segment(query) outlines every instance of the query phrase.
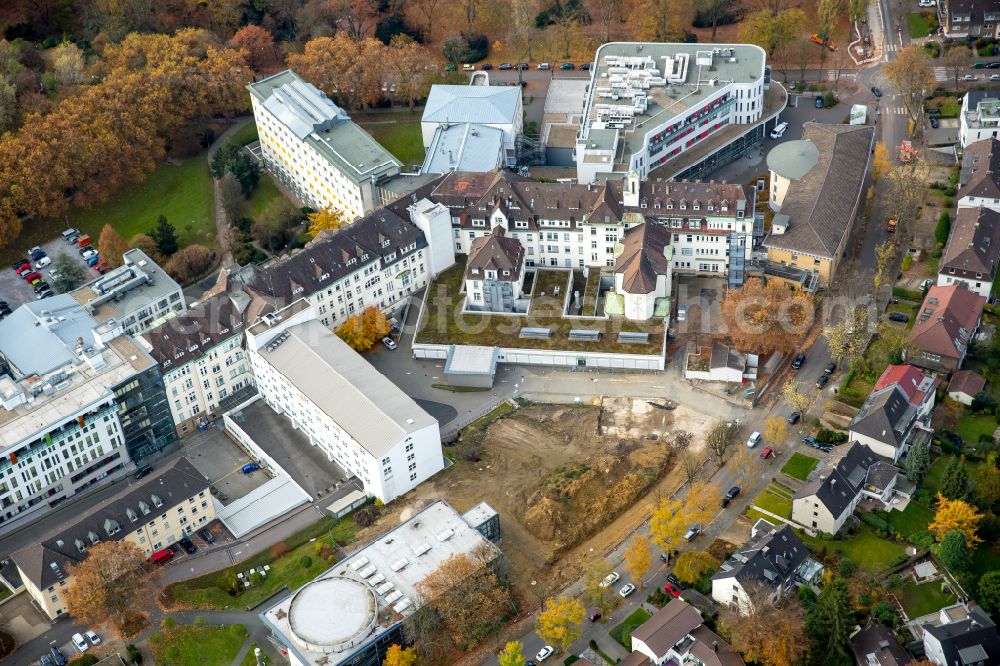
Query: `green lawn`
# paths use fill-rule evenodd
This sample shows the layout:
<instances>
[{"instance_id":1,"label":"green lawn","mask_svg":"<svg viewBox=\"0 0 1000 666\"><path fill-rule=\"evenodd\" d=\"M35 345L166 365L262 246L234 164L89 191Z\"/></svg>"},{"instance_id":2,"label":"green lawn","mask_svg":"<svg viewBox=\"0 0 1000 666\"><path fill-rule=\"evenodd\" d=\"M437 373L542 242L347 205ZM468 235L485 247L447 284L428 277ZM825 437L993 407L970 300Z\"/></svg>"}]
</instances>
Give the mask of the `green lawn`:
<instances>
[{"instance_id":1,"label":"green lawn","mask_svg":"<svg viewBox=\"0 0 1000 666\"><path fill-rule=\"evenodd\" d=\"M875 535L873 528L867 524L862 524L857 534L852 538L845 540L824 540L809 536L803 533L799 535L803 542L815 549L825 548L829 551L836 551L853 561L859 568L873 572L878 572L888 567L888 563L895 557L905 553L905 547L900 544L881 539Z\"/></svg>"},{"instance_id":2,"label":"green lawn","mask_svg":"<svg viewBox=\"0 0 1000 666\"><path fill-rule=\"evenodd\" d=\"M795 452L781 469L782 472L792 477L803 481L807 480L808 476L820 460L810 456Z\"/></svg>"},{"instance_id":3,"label":"green lawn","mask_svg":"<svg viewBox=\"0 0 1000 666\"><path fill-rule=\"evenodd\" d=\"M908 16L909 29L911 38L921 38L929 35L931 31L930 23L924 15L920 13L910 13Z\"/></svg>"},{"instance_id":4,"label":"green lawn","mask_svg":"<svg viewBox=\"0 0 1000 666\"><path fill-rule=\"evenodd\" d=\"M978 415L964 414L960 419L955 431L963 440L968 445L974 446L978 445L981 436L991 437L998 426L995 417L991 415Z\"/></svg>"},{"instance_id":5,"label":"green lawn","mask_svg":"<svg viewBox=\"0 0 1000 666\"><path fill-rule=\"evenodd\" d=\"M790 490L773 481L754 499L753 504L760 508L785 518L789 518L792 510L792 494Z\"/></svg>"},{"instance_id":6,"label":"green lawn","mask_svg":"<svg viewBox=\"0 0 1000 666\"><path fill-rule=\"evenodd\" d=\"M976 549L973 553L972 560L972 571L976 576L981 576L990 571L1000 570L1000 543L991 543L988 541L983 541Z\"/></svg>"},{"instance_id":7,"label":"green lawn","mask_svg":"<svg viewBox=\"0 0 1000 666\"><path fill-rule=\"evenodd\" d=\"M243 126L231 135L228 140L237 142L239 145L244 146L257 140L258 140L258 131L255 122L251 121Z\"/></svg>"},{"instance_id":8,"label":"green lawn","mask_svg":"<svg viewBox=\"0 0 1000 666\"><path fill-rule=\"evenodd\" d=\"M149 646L157 663L175 666L228 666L236 656L248 635L245 625L212 626L182 625L167 627L166 625L149 637Z\"/></svg>"},{"instance_id":9,"label":"green lawn","mask_svg":"<svg viewBox=\"0 0 1000 666\"><path fill-rule=\"evenodd\" d=\"M420 120L420 116L413 116L409 118L402 118L389 123L384 120L379 124L362 124L365 130L369 132L381 145L405 165L422 163L425 155L423 144ZM377 116L372 119L377 121L381 118Z\"/></svg>"},{"instance_id":10,"label":"green lawn","mask_svg":"<svg viewBox=\"0 0 1000 666\"><path fill-rule=\"evenodd\" d=\"M913 580L907 580L894 592L908 616L911 620L936 611L954 602L957 598L950 591L946 592L941 591L941 581L930 582L918 585Z\"/></svg>"},{"instance_id":11,"label":"green lawn","mask_svg":"<svg viewBox=\"0 0 1000 666\"><path fill-rule=\"evenodd\" d=\"M357 529L349 517L338 521L327 517L285 541L291 550L285 554L275 558L271 549L260 552L244 562L220 571L168 586L165 591L170 606L189 609L218 610L234 608L252 608L284 586L294 590L329 569L334 564L319 555L317 549L326 543L327 547L332 543L346 544L354 539ZM246 572L251 568L259 568L265 564L270 565L270 571L266 578L236 596L231 595L221 583L228 577L235 577L238 572Z\"/></svg>"},{"instance_id":12,"label":"green lawn","mask_svg":"<svg viewBox=\"0 0 1000 666\"><path fill-rule=\"evenodd\" d=\"M904 324L891 323L892 326L902 326L908 330L912 329L912 327L916 319L916 314L920 304L905 301L901 301L900 303L889 305L887 312L898 312L908 315L909 321Z\"/></svg>"},{"instance_id":13,"label":"green lawn","mask_svg":"<svg viewBox=\"0 0 1000 666\"><path fill-rule=\"evenodd\" d=\"M933 518L935 512L930 508L911 500L904 511L891 511L883 516L897 533L905 538L925 528Z\"/></svg>"},{"instance_id":14,"label":"green lawn","mask_svg":"<svg viewBox=\"0 0 1000 666\"><path fill-rule=\"evenodd\" d=\"M256 660L254 650L258 645L253 642L241 662L241 666L256 666ZM271 658L262 649L262 661L265 666L269 666L272 662Z\"/></svg>"},{"instance_id":15,"label":"green lawn","mask_svg":"<svg viewBox=\"0 0 1000 666\"><path fill-rule=\"evenodd\" d=\"M246 212L246 216L252 219L256 219L267 205L272 201L284 195L275 183L271 175L265 172L262 175L258 184L247 201Z\"/></svg>"},{"instance_id":16,"label":"green lawn","mask_svg":"<svg viewBox=\"0 0 1000 666\"><path fill-rule=\"evenodd\" d=\"M627 650L631 651L631 633L638 627L651 618L651 614L639 607L619 624L609 631L610 635Z\"/></svg>"}]
</instances>

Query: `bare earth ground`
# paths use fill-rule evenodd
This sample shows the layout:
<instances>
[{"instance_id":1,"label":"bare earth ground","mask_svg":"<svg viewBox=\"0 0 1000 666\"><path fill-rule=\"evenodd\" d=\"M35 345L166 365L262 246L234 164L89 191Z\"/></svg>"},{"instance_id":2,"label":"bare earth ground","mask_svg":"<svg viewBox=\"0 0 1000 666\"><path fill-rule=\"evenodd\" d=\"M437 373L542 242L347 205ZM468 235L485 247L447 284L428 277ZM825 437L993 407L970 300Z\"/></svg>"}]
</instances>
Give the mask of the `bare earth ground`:
<instances>
[{"instance_id":1,"label":"bare earth ground","mask_svg":"<svg viewBox=\"0 0 1000 666\"><path fill-rule=\"evenodd\" d=\"M628 536L647 516L655 498L673 493L683 481L679 472L670 464L672 453L667 445L681 430L695 434L690 448L703 447L701 437L711 418L681 405L671 412L653 407L643 400L605 399L602 406L531 405L493 422L481 434L482 459L478 462L459 461L417 490L368 531L378 534L427 501L443 497L461 512L484 500L500 512L503 535L502 548L509 558L515 586L527 603L536 602L579 574L585 558L601 557ZM362 544L368 535L358 538Z\"/></svg>"}]
</instances>

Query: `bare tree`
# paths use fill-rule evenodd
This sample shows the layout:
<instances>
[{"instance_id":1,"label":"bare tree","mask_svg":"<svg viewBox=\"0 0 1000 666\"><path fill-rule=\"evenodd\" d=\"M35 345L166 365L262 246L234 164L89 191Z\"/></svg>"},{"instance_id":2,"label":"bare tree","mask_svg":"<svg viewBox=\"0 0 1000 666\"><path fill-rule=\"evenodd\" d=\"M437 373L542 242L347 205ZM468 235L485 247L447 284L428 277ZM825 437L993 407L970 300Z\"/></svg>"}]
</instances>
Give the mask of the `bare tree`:
<instances>
[{"instance_id":1,"label":"bare tree","mask_svg":"<svg viewBox=\"0 0 1000 666\"><path fill-rule=\"evenodd\" d=\"M954 44L947 48L942 59L943 65L952 76L955 88L958 88L960 74L962 69L968 67L972 56L972 52L970 48L963 44Z\"/></svg>"},{"instance_id":2,"label":"bare tree","mask_svg":"<svg viewBox=\"0 0 1000 666\"><path fill-rule=\"evenodd\" d=\"M736 442L736 429L734 425L721 420L713 423L706 436L705 441L708 448L716 458L719 464L723 463L727 454L731 448Z\"/></svg>"},{"instance_id":3,"label":"bare tree","mask_svg":"<svg viewBox=\"0 0 1000 666\"><path fill-rule=\"evenodd\" d=\"M927 54L921 47L912 44L897 53L896 59L885 64L882 70L887 79L899 95L913 125L916 121L921 110L924 92L933 88L936 84L932 62Z\"/></svg>"},{"instance_id":4,"label":"bare tree","mask_svg":"<svg viewBox=\"0 0 1000 666\"><path fill-rule=\"evenodd\" d=\"M689 450L684 452L681 457L681 470L685 478L686 484L692 484L696 478L705 459L695 452Z\"/></svg>"}]
</instances>

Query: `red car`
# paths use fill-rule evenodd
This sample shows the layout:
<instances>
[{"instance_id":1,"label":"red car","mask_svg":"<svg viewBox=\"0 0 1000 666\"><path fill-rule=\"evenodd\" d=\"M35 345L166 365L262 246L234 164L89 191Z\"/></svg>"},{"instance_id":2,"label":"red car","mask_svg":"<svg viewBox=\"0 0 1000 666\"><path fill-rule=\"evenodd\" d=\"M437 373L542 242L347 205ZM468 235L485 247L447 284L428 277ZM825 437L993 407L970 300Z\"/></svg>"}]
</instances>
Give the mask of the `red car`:
<instances>
[{"instance_id":1,"label":"red car","mask_svg":"<svg viewBox=\"0 0 1000 666\"><path fill-rule=\"evenodd\" d=\"M772 447L769 446L764 448L760 454L760 459L767 459L774 456L774 451Z\"/></svg>"},{"instance_id":2,"label":"red car","mask_svg":"<svg viewBox=\"0 0 1000 666\"><path fill-rule=\"evenodd\" d=\"M20 277L27 273L33 270L29 264L26 263L14 270Z\"/></svg>"},{"instance_id":3,"label":"red car","mask_svg":"<svg viewBox=\"0 0 1000 666\"><path fill-rule=\"evenodd\" d=\"M32 271L24 274L23 273L21 277L26 281L30 283L36 280L41 280L42 276L37 272Z\"/></svg>"},{"instance_id":4,"label":"red car","mask_svg":"<svg viewBox=\"0 0 1000 666\"><path fill-rule=\"evenodd\" d=\"M669 582L664 585L664 591L670 595L675 598L679 597L681 593L679 589Z\"/></svg>"}]
</instances>

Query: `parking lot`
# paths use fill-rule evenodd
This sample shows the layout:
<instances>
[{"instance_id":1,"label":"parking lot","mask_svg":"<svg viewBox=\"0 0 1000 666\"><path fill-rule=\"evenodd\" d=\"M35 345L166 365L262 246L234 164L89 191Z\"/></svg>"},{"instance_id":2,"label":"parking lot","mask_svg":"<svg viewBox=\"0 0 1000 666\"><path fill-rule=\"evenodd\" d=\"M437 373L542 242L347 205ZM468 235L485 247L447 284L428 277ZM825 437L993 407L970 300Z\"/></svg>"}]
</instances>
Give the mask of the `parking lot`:
<instances>
[{"instance_id":1,"label":"parking lot","mask_svg":"<svg viewBox=\"0 0 1000 666\"><path fill-rule=\"evenodd\" d=\"M243 475L242 466L253 461L220 428L212 427L205 431L195 433L186 438L184 454L218 491L217 498L226 505L246 495L269 480L268 474L261 470Z\"/></svg>"},{"instance_id":2,"label":"parking lot","mask_svg":"<svg viewBox=\"0 0 1000 666\"><path fill-rule=\"evenodd\" d=\"M36 295L31 285L26 282L14 272L9 264L0 268L0 300L6 301L12 310L27 302L36 301ZM79 253L77 245L71 245L59 237L40 246L54 263L57 256L61 253L65 253L84 267L88 281L97 277L98 273L87 265ZM50 275L53 263L38 271L42 276L43 280L53 286ZM31 261L32 267L36 265L36 261Z\"/></svg>"}]
</instances>

